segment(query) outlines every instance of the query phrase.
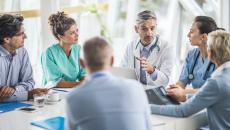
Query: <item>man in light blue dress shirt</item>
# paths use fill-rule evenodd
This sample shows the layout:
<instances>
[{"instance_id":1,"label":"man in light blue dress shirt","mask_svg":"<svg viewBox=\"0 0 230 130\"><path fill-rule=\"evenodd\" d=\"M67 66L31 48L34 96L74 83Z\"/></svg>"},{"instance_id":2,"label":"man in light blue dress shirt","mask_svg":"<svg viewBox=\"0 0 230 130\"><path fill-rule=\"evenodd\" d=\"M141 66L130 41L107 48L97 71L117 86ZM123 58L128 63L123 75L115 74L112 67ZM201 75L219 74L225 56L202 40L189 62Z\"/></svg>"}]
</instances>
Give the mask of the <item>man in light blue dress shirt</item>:
<instances>
[{"instance_id":1,"label":"man in light blue dress shirt","mask_svg":"<svg viewBox=\"0 0 230 130\"><path fill-rule=\"evenodd\" d=\"M112 49L106 41L100 38L96 37L87 41L84 45L84 61L87 68L88 73L90 74L87 80L79 87L74 90L68 95L67 100L67 123L68 129L73 130L151 130L150 119L150 111L146 95L141 84L136 81L132 80L118 78L113 76L109 71L113 63Z\"/></svg>"},{"instance_id":2,"label":"man in light blue dress shirt","mask_svg":"<svg viewBox=\"0 0 230 130\"><path fill-rule=\"evenodd\" d=\"M210 79L208 79L205 83L195 95L190 98L184 103L180 105L168 105L164 106L156 105L152 105L151 108L152 113L157 114L180 117L185 117L200 111L205 108L207 108L207 112L210 130L230 130L230 83L229 85L230 77L230 33L223 31L214 31L209 34L208 39L208 56L211 61L216 64L217 68L212 75Z\"/></svg>"},{"instance_id":3,"label":"man in light blue dress shirt","mask_svg":"<svg viewBox=\"0 0 230 130\"><path fill-rule=\"evenodd\" d=\"M0 102L18 101L22 101L27 100L32 98L34 93L40 94L41 93L47 93L47 89L33 89L35 83L33 79L33 76L31 64L29 60L28 54L25 48L23 48L24 42L25 37L26 39L26 33L25 35L22 21L23 23L23 17L21 16L12 15L8 14L4 14L0 16L0 70L1 74L0 83Z\"/></svg>"}]
</instances>

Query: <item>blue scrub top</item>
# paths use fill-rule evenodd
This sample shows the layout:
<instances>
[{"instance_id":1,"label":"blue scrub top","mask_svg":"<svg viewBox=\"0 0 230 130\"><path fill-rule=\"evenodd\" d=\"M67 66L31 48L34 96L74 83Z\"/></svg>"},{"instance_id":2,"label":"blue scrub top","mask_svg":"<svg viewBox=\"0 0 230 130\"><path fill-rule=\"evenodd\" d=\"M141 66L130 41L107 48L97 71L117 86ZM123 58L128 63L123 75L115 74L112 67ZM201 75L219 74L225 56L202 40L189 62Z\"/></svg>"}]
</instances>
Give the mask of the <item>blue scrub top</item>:
<instances>
[{"instance_id":1,"label":"blue scrub top","mask_svg":"<svg viewBox=\"0 0 230 130\"><path fill-rule=\"evenodd\" d=\"M200 88L211 75L216 68L215 64L211 63L210 67L209 65L211 61L207 58L203 61L201 56L199 48L195 48L195 49L190 50L186 58L186 60L181 73L179 80L183 82L185 85L190 84L191 84L193 88ZM189 75L189 71L190 73L192 69L194 65L194 68L192 73L194 78L190 80L188 77ZM195 60L196 61L195 66L194 64ZM197 61L196 59L197 57Z\"/></svg>"}]
</instances>

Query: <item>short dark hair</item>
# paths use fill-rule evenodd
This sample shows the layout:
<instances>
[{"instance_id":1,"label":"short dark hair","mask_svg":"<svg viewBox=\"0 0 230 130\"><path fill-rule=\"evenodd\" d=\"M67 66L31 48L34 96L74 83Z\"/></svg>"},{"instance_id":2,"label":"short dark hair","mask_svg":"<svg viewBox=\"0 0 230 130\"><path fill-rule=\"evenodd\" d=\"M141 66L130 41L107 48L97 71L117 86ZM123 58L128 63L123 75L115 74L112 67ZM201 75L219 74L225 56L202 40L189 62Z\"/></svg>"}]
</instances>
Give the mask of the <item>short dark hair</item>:
<instances>
[{"instance_id":1,"label":"short dark hair","mask_svg":"<svg viewBox=\"0 0 230 130\"><path fill-rule=\"evenodd\" d=\"M217 27L217 25L214 19L210 17L206 16L196 16L194 21L197 23L197 26L201 34L205 33L207 34L220 28Z\"/></svg>"},{"instance_id":2,"label":"short dark hair","mask_svg":"<svg viewBox=\"0 0 230 130\"><path fill-rule=\"evenodd\" d=\"M68 30L72 25L76 24L75 20L73 18L66 16L68 15L63 12L57 12L56 14L52 14L49 18L49 22L48 22L50 25L52 32L56 39L61 40L58 37L58 35L64 35L64 32Z\"/></svg>"},{"instance_id":3,"label":"short dark hair","mask_svg":"<svg viewBox=\"0 0 230 130\"><path fill-rule=\"evenodd\" d=\"M107 41L102 38L98 37L95 37L90 39L85 42L83 48L84 54L84 58L86 62L88 67L93 70L95 71L100 70L105 66L107 61L112 55L112 49L108 43Z\"/></svg>"},{"instance_id":4,"label":"short dark hair","mask_svg":"<svg viewBox=\"0 0 230 130\"><path fill-rule=\"evenodd\" d=\"M22 23L24 19L23 16L18 15L6 14L2 14L4 15L0 15L0 44L3 44L4 42L4 38L8 37L12 37L17 33L19 32L23 23Z\"/></svg>"}]
</instances>

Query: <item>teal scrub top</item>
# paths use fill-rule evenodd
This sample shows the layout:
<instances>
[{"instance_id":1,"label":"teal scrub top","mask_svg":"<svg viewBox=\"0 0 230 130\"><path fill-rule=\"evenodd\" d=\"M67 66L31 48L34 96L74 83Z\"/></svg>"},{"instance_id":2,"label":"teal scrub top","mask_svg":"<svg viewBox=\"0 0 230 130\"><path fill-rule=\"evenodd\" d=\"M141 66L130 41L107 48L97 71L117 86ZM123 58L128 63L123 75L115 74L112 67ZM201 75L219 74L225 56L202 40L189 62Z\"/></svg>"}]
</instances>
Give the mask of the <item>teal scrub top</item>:
<instances>
[{"instance_id":1,"label":"teal scrub top","mask_svg":"<svg viewBox=\"0 0 230 130\"><path fill-rule=\"evenodd\" d=\"M55 44L45 50L42 54L41 58L41 62L43 71L43 85L45 85L50 82L57 84L60 80L71 81L78 81L84 77L85 77L86 73L85 69L82 68L80 64L80 45L76 44L72 45L71 50L70 56L68 58L66 55L64 52L64 51L59 44Z\"/></svg>"}]
</instances>

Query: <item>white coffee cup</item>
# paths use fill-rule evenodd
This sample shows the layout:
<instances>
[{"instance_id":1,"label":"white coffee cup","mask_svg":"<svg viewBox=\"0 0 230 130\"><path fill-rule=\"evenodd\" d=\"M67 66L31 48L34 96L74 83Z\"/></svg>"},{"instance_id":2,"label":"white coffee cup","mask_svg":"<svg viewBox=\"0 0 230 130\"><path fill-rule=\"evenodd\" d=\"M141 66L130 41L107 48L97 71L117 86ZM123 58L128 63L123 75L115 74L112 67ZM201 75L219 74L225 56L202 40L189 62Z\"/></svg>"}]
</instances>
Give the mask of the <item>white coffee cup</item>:
<instances>
[{"instance_id":1,"label":"white coffee cup","mask_svg":"<svg viewBox=\"0 0 230 130\"><path fill-rule=\"evenodd\" d=\"M50 92L52 93L48 93L47 96L47 100L51 102L55 102L59 101L60 97L60 96L58 92Z\"/></svg>"}]
</instances>

